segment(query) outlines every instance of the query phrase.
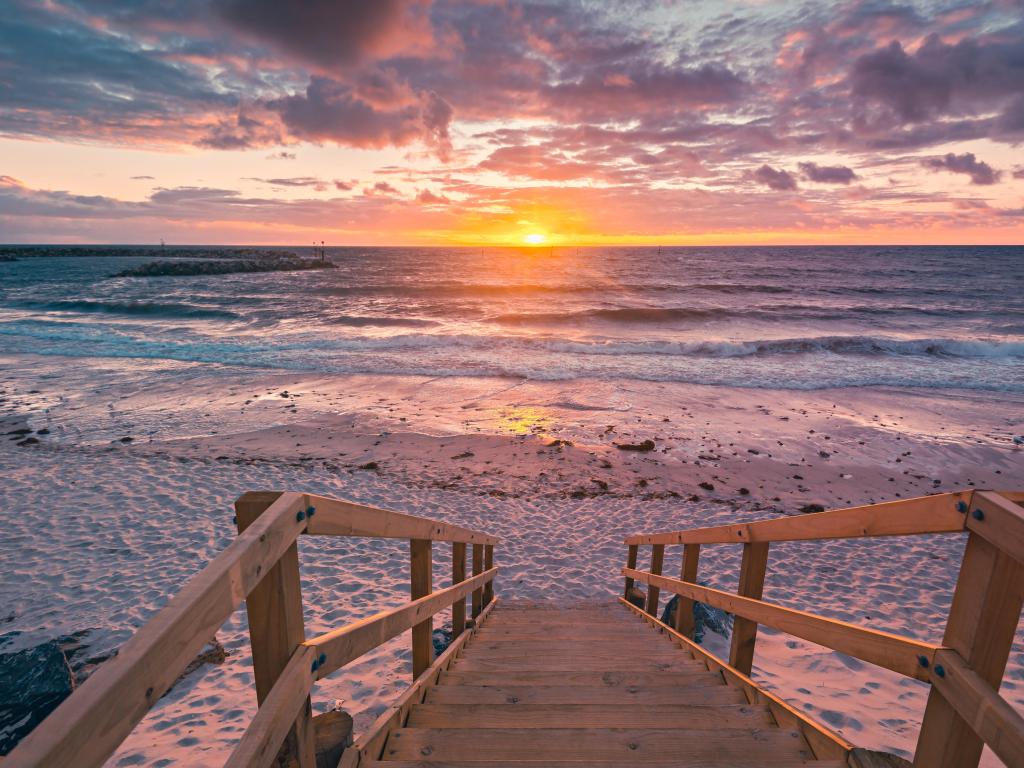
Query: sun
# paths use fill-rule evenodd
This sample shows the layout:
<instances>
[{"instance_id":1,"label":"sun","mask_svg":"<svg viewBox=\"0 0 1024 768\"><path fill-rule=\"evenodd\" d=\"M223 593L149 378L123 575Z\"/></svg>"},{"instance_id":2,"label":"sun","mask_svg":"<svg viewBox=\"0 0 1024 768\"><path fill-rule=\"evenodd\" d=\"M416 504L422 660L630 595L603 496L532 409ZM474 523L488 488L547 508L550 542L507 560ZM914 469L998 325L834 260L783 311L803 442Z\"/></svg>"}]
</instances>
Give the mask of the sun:
<instances>
[{"instance_id":1,"label":"sun","mask_svg":"<svg viewBox=\"0 0 1024 768\"><path fill-rule=\"evenodd\" d=\"M544 244L547 240L547 238L544 234L538 233L532 233L525 235L523 239L526 244L535 246Z\"/></svg>"}]
</instances>

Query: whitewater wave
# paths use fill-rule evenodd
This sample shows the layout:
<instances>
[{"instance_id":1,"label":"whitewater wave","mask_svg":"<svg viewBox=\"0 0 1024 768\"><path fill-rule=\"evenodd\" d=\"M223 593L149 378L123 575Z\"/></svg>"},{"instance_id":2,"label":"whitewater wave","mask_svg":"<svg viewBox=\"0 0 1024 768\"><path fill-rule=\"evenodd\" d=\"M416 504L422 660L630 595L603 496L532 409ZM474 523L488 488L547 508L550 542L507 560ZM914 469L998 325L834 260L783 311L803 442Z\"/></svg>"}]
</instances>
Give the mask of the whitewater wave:
<instances>
[{"instance_id":1,"label":"whitewater wave","mask_svg":"<svg viewBox=\"0 0 1024 768\"><path fill-rule=\"evenodd\" d=\"M45 302L23 301L12 305L20 308L54 312L66 312L131 316L158 317L181 319L238 319L239 315L228 310L214 309L179 303L136 301L67 300L58 300Z\"/></svg>"}]
</instances>

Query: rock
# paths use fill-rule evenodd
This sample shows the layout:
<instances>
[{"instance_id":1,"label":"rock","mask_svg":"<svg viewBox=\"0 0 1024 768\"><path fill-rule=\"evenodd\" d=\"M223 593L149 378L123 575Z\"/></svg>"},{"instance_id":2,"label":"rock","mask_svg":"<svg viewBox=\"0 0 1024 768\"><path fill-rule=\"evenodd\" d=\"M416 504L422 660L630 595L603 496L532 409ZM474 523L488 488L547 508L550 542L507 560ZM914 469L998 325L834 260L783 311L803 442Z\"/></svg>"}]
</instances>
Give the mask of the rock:
<instances>
[{"instance_id":1,"label":"rock","mask_svg":"<svg viewBox=\"0 0 1024 768\"><path fill-rule=\"evenodd\" d=\"M640 608L644 608L646 604L646 596L644 592L635 586L632 586L627 597L628 602Z\"/></svg>"},{"instance_id":2,"label":"rock","mask_svg":"<svg viewBox=\"0 0 1024 768\"><path fill-rule=\"evenodd\" d=\"M654 450L656 446L653 440L647 439L640 443L613 443L618 450L643 452L648 452Z\"/></svg>"},{"instance_id":3,"label":"rock","mask_svg":"<svg viewBox=\"0 0 1024 768\"><path fill-rule=\"evenodd\" d=\"M376 461L372 461L358 466L358 469L363 470L379 470L379 465Z\"/></svg>"},{"instance_id":4,"label":"rock","mask_svg":"<svg viewBox=\"0 0 1024 768\"><path fill-rule=\"evenodd\" d=\"M211 641L206 644L189 664L168 691L168 692L179 682L184 678L205 664L223 664L229 654L224 647L215 636Z\"/></svg>"},{"instance_id":5,"label":"rock","mask_svg":"<svg viewBox=\"0 0 1024 768\"><path fill-rule=\"evenodd\" d=\"M435 628L432 633L432 640L435 656L439 655L445 651L452 641L452 633L450 629Z\"/></svg>"},{"instance_id":6,"label":"rock","mask_svg":"<svg viewBox=\"0 0 1024 768\"><path fill-rule=\"evenodd\" d=\"M738 491L739 495L745 496L750 495L750 490L744 487L740 487Z\"/></svg>"},{"instance_id":7,"label":"rock","mask_svg":"<svg viewBox=\"0 0 1024 768\"><path fill-rule=\"evenodd\" d=\"M29 437L17 442L17 446L27 446L37 444L41 441L34 437Z\"/></svg>"},{"instance_id":8,"label":"rock","mask_svg":"<svg viewBox=\"0 0 1024 768\"><path fill-rule=\"evenodd\" d=\"M802 506L799 509L800 512L806 514L824 512L825 508L822 504L813 503Z\"/></svg>"},{"instance_id":9,"label":"rock","mask_svg":"<svg viewBox=\"0 0 1024 768\"><path fill-rule=\"evenodd\" d=\"M707 491L714 491L714 486L711 482L704 481L699 483L699 487Z\"/></svg>"}]
</instances>

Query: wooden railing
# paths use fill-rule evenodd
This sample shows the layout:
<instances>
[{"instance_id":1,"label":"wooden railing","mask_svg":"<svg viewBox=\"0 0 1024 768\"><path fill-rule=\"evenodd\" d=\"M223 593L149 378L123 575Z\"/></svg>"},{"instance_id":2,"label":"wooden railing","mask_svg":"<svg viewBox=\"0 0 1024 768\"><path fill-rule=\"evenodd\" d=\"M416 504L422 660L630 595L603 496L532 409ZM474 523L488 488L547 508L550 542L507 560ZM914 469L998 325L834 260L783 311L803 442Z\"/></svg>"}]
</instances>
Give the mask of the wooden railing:
<instances>
[{"instance_id":1,"label":"wooden railing","mask_svg":"<svg viewBox=\"0 0 1024 768\"><path fill-rule=\"evenodd\" d=\"M453 642L466 628L465 600L471 592L474 618L493 597L493 549L498 539L465 528L331 498L288 492L245 493L235 504L238 538L179 591L171 600L4 759L3 768L85 767L102 765L239 605L246 601L259 710L226 764L238 768L269 766L280 756L302 768L315 768L315 731L309 697L314 683L386 641L412 628L413 679L432 665L432 615L452 606ZM297 544L299 534L410 539L412 602L307 640L304 627ZM453 585L437 591L432 590L432 542L452 542ZM473 576L466 578L466 545L473 547Z\"/></svg>"},{"instance_id":2,"label":"wooden railing","mask_svg":"<svg viewBox=\"0 0 1024 768\"><path fill-rule=\"evenodd\" d=\"M628 537L628 565L623 571L627 601L637 580L648 585L644 612L656 618L660 589L679 595L674 628L681 636L693 637L693 601L699 601L735 615L729 665L744 676L750 675L759 623L931 684L914 763L922 768L969 768L978 764L984 743L1009 766L1024 766L1024 720L998 693L1024 600L1024 492L967 491L742 524ZM870 629L762 601L770 542L927 534L966 533L967 543L942 644L938 645ZM701 544L742 543L743 551L737 594L696 584ZM665 545L684 546L680 579L661 576ZM651 571L637 570L638 547L651 545Z\"/></svg>"}]
</instances>

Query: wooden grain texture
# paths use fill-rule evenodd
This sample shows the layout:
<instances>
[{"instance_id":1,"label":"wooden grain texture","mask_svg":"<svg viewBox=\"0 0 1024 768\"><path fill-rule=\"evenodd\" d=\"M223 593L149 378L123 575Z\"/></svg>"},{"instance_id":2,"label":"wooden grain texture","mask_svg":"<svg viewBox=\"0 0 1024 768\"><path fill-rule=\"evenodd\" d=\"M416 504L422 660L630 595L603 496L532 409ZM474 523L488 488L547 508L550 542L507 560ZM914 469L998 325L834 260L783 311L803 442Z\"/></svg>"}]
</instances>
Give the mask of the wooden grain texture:
<instances>
[{"instance_id":1,"label":"wooden grain texture","mask_svg":"<svg viewBox=\"0 0 1024 768\"><path fill-rule=\"evenodd\" d=\"M633 544L628 547L626 568L635 569L637 565L639 545ZM628 599L631 591L634 585L634 580L626 576L623 596Z\"/></svg>"},{"instance_id":2,"label":"wooden grain texture","mask_svg":"<svg viewBox=\"0 0 1024 768\"><path fill-rule=\"evenodd\" d=\"M289 549L304 526L295 517L305 504L301 494L282 493L252 525L194 577L120 648L118 654L98 668L85 683L19 744L4 760L5 768L22 768L72 765L83 768L102 765L151 707L158 700L282 554Z\"/></svg>"},{"instance_id":3,"label":"wooden grain texture","mask_svg":"<svg viewBox=\"0 0 1024 768\"><path fill-rule=\"evenodd\" d=\"M665 589L802 638L914 678L928 681L927 670L920 665L919 658L923 656L930 661L940 646L869 629L817 615L783 607L662 576L655 576L639 571L629 571L636 580L655 582Z\"/></svg>"},{"instance_id":4,"label":"wooden grain texture","mask_svg":"<svg viewBox=\"0 0 1024 768\"><path fill-rule=\"evenodd\" d=\"M487 543L484 547L484 570L489 570L493 568L494 552L494 546ZM484 586L482 597L482 603L485 607L492 601L494 594L494 583L491 581Z\"/></svg>"},{"instance_id":5,"label":"wooden grain texture","mask_svg":"<svg viewBox=\"0 0 1024 768\"><path fill-rule=\"evenodd\" d=\"M432 591L432 544L431 540L413 539L410 542L410 558L411 566L410 593L413 602L429 595ZM413 625L411 634L412 652L412 675L414 680L433 663L433 642L432 638L433 622L431 613L418 623Z\"/></svg>"},{"instance_id":6,"label":"wooden grain texture","mask_svg":"<svg viewBox=\"0 0 1024 768\"><path fill-rule=\"evenodd\" d=\"M476 631L476 627L469 629L456 639L437 657L429 670L414 681L412 685L386 710L382 713L359 739L343 753L339 768L357 768L366 762L380 757L388 736L393 729L403 725L412 707L423 701L425 694L436 684L438 677L449 665ZM488 616L498 604L497 598L480 615L476 626L484 626Z\"/></svg>"},{"instance_id":7,"label":"wooden grain texture","mask_svg":"<svg viewBox=\"0 0 1024 768\"><path fill-rule=\"evenodd\" d=\"M688 637L692 638L695 630L693 611L694 607L694 601L683 596L679 596L675 618L675 629ZM681 565L680 580L696 584L698 576L700 549L700 544L685 544L684 548L683 557Z\"/></svg>"},{"instance_id":8,"label":"wooden grain texture","mask_svg":"<svg viewBox=\"0 0 1024 768\"><path fill-rule=\"evenodd\" d=\"M756 600L761 600L765 580L769 553L769 544L766 542L744 543L738 590L738 595ZM750 675L754 656L757 632L757 622L742 616L736 616L733 625L730 654L730 665L745 675Z\"/></svg>"},{"instance_id":9,"label":"wooden grain texture","mask_svg":"<svg viewBox=\"0 0 1024 768\"><path fill-rule=\"evenodd\" d=\"M691 640L667 625L645 613L625 600L619 599L620 605L653 627L661 629L664 633L674 638L693 659L701 661L709 671L717 673L728 686L727 690L743 696L748 703L759 703L768 707L776 721L782 727L799 730L817 760L847 759L854 746L825 726L808 717L777 696L765 690L747 676L740 673Z\"/></svg>"},{"instance_id":10,"label":"wooden grain texture","mask_svg":"<svg viewBox=\"0 0 1024 768\"><path fill-rule=\"evenodd\" d=\"M498 679L486 685L472 679L449 678L447 682L429 690L424 701L428 703L485 705L489 704L524 705L577 705L635 707L643 708L672 705L715 707L748 704L747 698L739 691L724 685L721 679L715 680L713 675L705 673L700 677L677 678L674 684L660 685L637 684L614 686L602 685L599 681L580 680L552 686L542 684L553 681L549 675L546 680L506 681Z\"/></svg>"},{"instance_id":11,"label":"wooden grain texture","mask_svg":"<svg viewBox=\"0 0 1024 768\"><path fill-rule=\"evenodd\" d=\"M995 691L999 687L1019 620L1024 596L1024 567L1007 553L977 533L970 532L967 543L944 637L944 644L959 654L969 668ZM940 688L934 686L928 698L915 755L915 765L930 768L968 768L978 765L983 745L982 739L944 696Z\"/></svg>"},{"instance_id":12,"label":"wooden grain texture","mask_svg":"<svg viewBox=\"0 0 1024 768\"><path fill-rule=\"evenodd\" d=\"M278 677L273 688L265 699L226 763L224 768L267 768L276 763L281 746L290 733L303 708L308 707L309 693L315 677L311 667L316 655L315 649L299 645ZM311 768L315 768L315 739L314 741ZM314 731L310 720L309 734L313 735ZM295 756L301 766L302 756Z\"/></svg>"},{"instance_id":13,"label":"wooden grain texture","mask_svg":"<svg viewBox=\"0 0 1024 768\"><path fill-rule=\"evenodd\" d=\"M932 686L942 697L1007 766L1024 766L1024 718L1004 699L993 688L990 683L968 667L960 654L951 649L938 652L932 670ZM939 667L943 672L942 676L936 673Z\"/></svg>"},{"instance_id":14,"label":"wooden grain texture","mask_svg":"<svg viewBox=\"0 0 1024 768\"><path fill-rule=\"evenodd\" d=\"M466 577L466 543L457 542L452 544L453 572L452 579L453 585L463 582ZM452 613L453 639L462 634L466 626L466 599L463 595L452 604Z\"/></svg>"},{"instance_id":15,"label":"wooden grain texture","mask_svg":"<svg viewBox=\"0 0 1024 768\"><path fill-rule=\"evenodd\" d=\"M994 492L979 491L974 494L967 520L967 529L982 536L1019 562L1024 562L1024 507Z\"/></svg>"},{"instance_id":16,"label":"wooden grain texture","mask_svg":"<svg viewBox=\"0 0 1024 768\"><path fill-rule=\"evenodd\" d=\"M383 754L384 759L431 759L450 760L485 755L492 760L524 760L543 763L550 760L574 760L580 762L617 760L623 765L638 765L648 762L673 760L684 754L691 760L714 758L740 761L749 765L763 765L779 757L806 759L810 757L799 733L775 728L743 730L691 731L680 729L548 729L527 739L521 729L436 729L402 728L391 733Z\"/></svg>"},{"instance_id":17,"label":"wooden grain texture","mask_svg":"<svg viewBox=\"0 0 1024 768\"><path fill-rule=\"evenodd\" d=\"M655 544L652 548L651 557L650 572L656 575L660 575L662 571L664 559L664 544ZM659 590L657 586L653 585L649 585L647 595L645 611L654 616L658 615L659 594Z\"/></svg>"},{"instance_id":18,"label":"wooden grain texture","mask_svg":"<svg viewBox=\"0 0 1024 768\"><path fill-rule=\"evenodd\" d=\"M460 704L432 704L415 707L407 722L407 727L426 728L515 728L532 729L565 728L617 728L650 729L684 728L688 730L749 729L770 727L775 723L764 708L741 704L716 706L652 705L641 708L626 708L619 704Z\"/></svg>"},{"instance_id":19,"label":"wooden grain texture","mask_svg":"<svg viewBox=\"0 0 1024 768\"><path fill-rule=\"evenodd\" d=\"M308 533L315 535L328 535L356 537L414 539L460 542L472 544L497 544L499 540L495 537L458 526L338 499L310 494L307 498L309 504L315 508L315 515L309 520Z\"/></svg>"},{"instance_id":20,"label":"wooden grain texture","mask_svg":"<svg viewBox=\"0 0 1024 768\"><path fill-rule=\"evenodd\" d=\"M257 701L261 708L305 636L297 541L288 548L249 594L245 602L250 636ZM312 712L308 695L303 706L296 709L296 717L284 740L286 758L294 758L300 768L315 768L315 734L312 724ZM237 532L242 533L260 517L280 494L247 493L235 502ZM279 741L273 749L282 747Z\"/></svg>"},{"instance_id":21,"label":"wooden grain texture","mask_svg":"<svg viewBox=\"0 0 1024 768\"><path fill-rule=\"evenodd\" d=\"M626 545L736 543L906 535L915 534L957 532L964 530L965 515L956 508L959 502L970 502L972 491L943 494L802 515L739 524L661 533L636 535L625 538Z\"/></svg>"},{"instance_id":22,"label":"wooden grain texture","mask_svg":"<svg viewBox=\"0 0 1024 768\"><path fill-rule=\"evenodd\" d=\"M483 544L473 544L472 551L472 572L474 576L478 575L484 571L483 564ZM472 592L472 615L474 619L480 614L483 608L483 587Z\"/></svg>"}]
</instances>

